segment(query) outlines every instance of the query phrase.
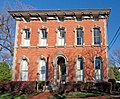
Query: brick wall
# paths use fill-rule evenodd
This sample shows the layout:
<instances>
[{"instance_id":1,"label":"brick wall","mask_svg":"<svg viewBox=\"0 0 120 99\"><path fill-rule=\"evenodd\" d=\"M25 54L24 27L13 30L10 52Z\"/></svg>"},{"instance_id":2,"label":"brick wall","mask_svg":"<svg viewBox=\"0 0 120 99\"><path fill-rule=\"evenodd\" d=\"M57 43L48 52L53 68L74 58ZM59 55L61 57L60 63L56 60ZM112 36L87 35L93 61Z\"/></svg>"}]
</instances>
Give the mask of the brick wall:
<instances>
[{"instance_id":1,"label":"brick wall","mask_svg":"<svg viewBox=\"0 0 120 99\"><path fill-rule=\"evenodd\" d=\"M16 69L15 76L15 80L20 80L20 64L18 63L19 61L22 57L24 54L29 60L29 80L36 80L36 75L38 71L38 66L37 61L40 57L42 55L48 58L48 80L53 80L53 76L54 70L52 62L53 62L53 59L58 52L61 51L65 54L64 55L68 58L68 80L76 80L76 68L75 63L74 61L77 56L80 55L85 58L85 78L88 80L92 80L93 78L94 70L94 66L92 60L95 55L98 55L102 57L103 61L103 71L104 77L103 77L106 81L107 77L107 63L106 65L107 58L106 53L105 34L105 22L102 18L98 21L88 20L84 20L80 22L75 22L75 20L66 20L63 22L58 22L55 20L48 20L47 22L33 21L26 23L25 23L22 21L19 22L18 27L18 31L17 39L18 37L17 43L16 52L16 61L15 59L16 64L15 69ZM48 28L48 47L46 48L37 47L38 41L39 43L38 29L42 27L43 26L44 26ZM66 47L56 47L56 29L60 26L62 26L66 28ZM22 35L20 31L21 31L22 28L27 27L31 28L30 47L28 48L24 48L20 46L21 44L21 39ZM78 26L78 25L82 27L83 27L84 33L84 41L85 45L83 46L76 47L74 46L75 40L75 35L74 28ZM94 26L97 26L101 28L102 46L100 47L96 46L92 46L92 31L91 31Z\"/></svg>"}]
</instances>

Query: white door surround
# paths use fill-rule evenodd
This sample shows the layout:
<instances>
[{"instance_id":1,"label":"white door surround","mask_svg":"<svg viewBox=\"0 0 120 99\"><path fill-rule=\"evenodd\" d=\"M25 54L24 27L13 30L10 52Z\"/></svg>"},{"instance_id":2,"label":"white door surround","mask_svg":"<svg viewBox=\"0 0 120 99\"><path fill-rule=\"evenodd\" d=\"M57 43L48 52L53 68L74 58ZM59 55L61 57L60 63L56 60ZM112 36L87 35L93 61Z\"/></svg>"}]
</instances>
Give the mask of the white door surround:
<instances>
[{"instance_id":1,"label":"white door surround","mask_svg":"<svg viewBox=\"0 0 120 99\"><path fill-rule=\"evenodd\" d=\"M60 51L61 52L57 52L59 53L54 57L53 61L54 71L54 83L62 81L66 80L64 81L67 82L68 82L68 60L66 56ZM63 70L62 71L62 69L63 69ZM57 73L58 73L58 74L57 75Z\"/></svg>"}]
</instances>

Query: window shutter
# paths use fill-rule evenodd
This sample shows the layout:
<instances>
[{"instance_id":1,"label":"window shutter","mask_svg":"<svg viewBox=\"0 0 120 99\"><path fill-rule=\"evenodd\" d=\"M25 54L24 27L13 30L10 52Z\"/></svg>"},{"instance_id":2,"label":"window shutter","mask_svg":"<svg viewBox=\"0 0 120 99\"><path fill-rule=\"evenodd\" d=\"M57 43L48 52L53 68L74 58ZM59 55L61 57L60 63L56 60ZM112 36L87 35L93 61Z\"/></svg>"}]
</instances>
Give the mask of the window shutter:
<instances>
[{"instance_id":1,"label":"window shutter","mask_svg":"<svg viewBox=\"0 0 120 99\"><path fill-rule=\"evenodd\" d=\"M57 39L58 42L58 45L62 44L61 43L60 34L60 30L57 34L58 41Z\"/></svg>"},{"instance_id":2,"label":"window shutter","mask_svg":"<svg viewBox=\"0 0 120 99\"><path fill-rule=\"evenodd\" d=\"M26 60L23 60L22 63L22 70L28 70L28 65L27 67L28 64Z\"/></svg>"},{"instance_id":3,"label":"window shutter","mask_svg":"<svg viewBox=\"0 0 120 99\"><path fill-rule=\"evenodd\" d=\"M43 37L44 37L43 33L44 35L43 31L42 29L40 34L42 34L40 36L41 40L40 41L40 45L43 46L44 44L44 40Z\"/></svg>"},{"instance_id":4,"label":"window shutter","mask_svg":"<svg viewBox=\"0 0 120 99\"><path fill-rule=\"evenodd\" d=\"M83 64L83 59L82 58L78 58L77 61L77 70L76 73L78 82L79 81L83 81L84 79L84 71L83 67L84 69Z\"/></svg>"},{"instance_id":5,"label":"window shutter","mask_svg":"<svg viewBox=\"0 0 120 99\"><path fill-rule=\"evenodd\" d=\"M44 36L43 30L42 29L41 32L41 40Z\"/></svg>"},{"instance_id":6,"label":"window shutter","mask_svg":"<svg viewBox=\"0 0 120 99\"><path fill-rule=\"evenodd\" d=\"M27 60L22 60L21 67L21 77L22 81L27 81L28 79L28 64Z\"/></svg>"},{"instance_id":7,"label":"window shutter","mask_svg":"<svg viewBox=\"0 0 120 99\"><path fill-rule=\"evenodd\" d=\"M26 35L25 31L23 31L22 36L22 45L23 45L27 44L25 42Z\"/></svg>"},{"instance_id":8,"label":"window shutter","mask_svg":"<svg viewBox=\"0 0 120 99\"><path fill-rule=\"evenodd\" d=\"M81 61L77 60L77 69L80 70L80 62Z\"/></svg>"}]
</instances>

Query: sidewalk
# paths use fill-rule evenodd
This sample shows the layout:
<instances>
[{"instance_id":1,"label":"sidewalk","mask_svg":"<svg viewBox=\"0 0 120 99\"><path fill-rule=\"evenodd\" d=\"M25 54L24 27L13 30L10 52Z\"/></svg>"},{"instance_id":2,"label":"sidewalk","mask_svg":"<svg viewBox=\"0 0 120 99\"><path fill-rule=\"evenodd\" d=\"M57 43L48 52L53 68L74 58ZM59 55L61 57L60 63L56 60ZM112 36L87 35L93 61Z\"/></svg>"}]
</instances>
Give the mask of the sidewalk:
<instances>
[{"instance_id":1,"label":"sidewalk","mask_svg":"<svg viewBox=\"0 0 120 99\"><path fill-rule=\"evenodd\" d=\"M48 99L49 96L53 96L55 94L48 92L43 92L45 93L41 93L37 95L30 98L27 99Z\"/></svg>"}]
</instances>

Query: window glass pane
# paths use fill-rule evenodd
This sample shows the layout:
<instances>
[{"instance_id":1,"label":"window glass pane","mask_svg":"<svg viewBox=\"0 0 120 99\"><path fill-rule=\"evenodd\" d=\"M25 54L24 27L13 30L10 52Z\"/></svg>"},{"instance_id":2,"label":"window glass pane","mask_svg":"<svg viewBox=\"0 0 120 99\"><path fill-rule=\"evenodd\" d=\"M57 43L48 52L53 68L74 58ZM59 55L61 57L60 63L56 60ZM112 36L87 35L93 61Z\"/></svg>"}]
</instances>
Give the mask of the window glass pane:
<instances>
[{"instance_id":1,"label":"window glass pane","mask_svg":"<svg viewBox=\"0 0 120 99\"><path fill-rule=\"evenodd\" d=\"M82 29L77 29L77 37L82 37Z\"/></svg>"},{"instance_id":2,"label":"window glass pane","mask_svg":"<svg viewBox=\"0 0 120 99\"><path fill-rule=\"evenodd\" d=\"M96 58L95 63L95 69L101 69L101 59L100 58Z\"/></svg>"},{"instance_id":3,"label":"window glass pane","mask_svg":"<svg viewBox=\"0 0 120 99\"><path fill-rule=\"evenodd\" d=\"M46 29L42 29L41 32L41 39L47 39L47 33Z\"/></svg>"},{"instance_id":4,"label":"window glass pane","mask_svg":"<svg viewBox=\"0 0 120 99\"><path fill-rule=\"evenodd\" d=\"M26 35L27 35L26 38L26 39L30 39L30 32L28 31Z\"/></svg>"},{"instance_id":5,"label":"window glass pane","mask_svg":"<svg viewBox=\"0 0 120 99\"><path fill-rule=\"evenodd\" d=\"M65 44L65 30L63 29L59 29L58 36L58 45L60 46L64 46Z\"/></svg>"},{"instance_id":6,"label":"window glass pane","mask_svg":"<svg viewBox=\"0 0 120 99\"><path fill-rule=\"evenodd\" d=\"M94 36L99 36L99 29L95 28L94 31Z\"/></svg>"},{"instance_id":7,"label":"window glass pane","mask_svg":"<svg viewBox=\"0 0 120 99\"><path fill-rule=\"evenodd\" d=\"M40 60L39 66L39 70L40 76L39 80L44 81L46 80L46 64L45 60Z\"/></svg>"},{"instance_id":8,"label":"window glass pane","mask_svg":"<svg viewBox=\"0 0 120 99\"><path fill-rule=\"evenodd\" d=\"M22 66L22 70L28 70L28 64L26 60L24 60L23 59L22 64L21 68Z\"/></svg>"},{"instance_id":9,"label":"window glass pane","mask_svg":"<svg viewBox=\"0 0 120 99\"><path fill-rule=\"evenodd\" d=\"M82 45L83 43L83 34L82 29L77 29L77 45Z\"/></svg>"},{"instance_id":10,"label":"window glass pane","mask_svg":"<svg viewBox=\"0 0 120 99\"><path fill-rule=\"evenodd\" d=\"M22 81L27 81L28 79L28 72L24 72L23 70L21 77L22 75Z\"/></svg>"},{"instance_id":11,"label":"window glass pane","mask_svg":"<svg viewBox=\"0 0 120 99\"><path fill-rule=\"evenodd\" d=\"M40 45L43 46L47 46L47 33L48 35L47 29L41 29L40 36Z\"/></svg>"},{"instance_id":12,"label":"window glass pane","mask_svg":"<svg viewBox=\"0 0 120 99\"><path fill-rule=\"evenodd\" d=\"M27 81L28 79L28 64L27 60L22 60L21 65L21 80L23 81Z\"/></svg>"},{"instance_id":13,"label":"window glass pane","mask_svg":"<svg viewBox=\"0 0 120 99\"><path fill-rule=\"evenodd\" d=\"M95 71L95 79L97 80L101 80L101 75L102 77L101 71L102 70L98 69L96 70Z\"/></svg>"},{"instance_id":14,"label":"window glass pane","mask_svg":"<svg viewBox=\"0 0 120 99\"><path fill-rule=\"evenodd\" d=\"M81 69L82 71L83 67L84 63L83 64L83 59L82 58L78 58L78 61L77 66L78 64L77 69Z\"/></svg>"},{"instance_id":15,"label":"window glass pane","mask_svg":"<svg viewBox=\"0 0 120 99\"><path fill-rule=\"evenodd\" d=\"M25 29L24 32L25 30L25 39L30 39L30 33L29 29Z\"/></svg>"},{"instance_id":16,"label":"window glass pane","mask_svg":"<svg viewBox=\"0 0 120 99\"><path fill-rule=\"evenodd\" d=\"M46 70L46 62L43 60L41 60L41 70Z\"/></svg>"},{"instance_id":17,"label":"window glass pane","mask_svg":"<svg viewBox=\"0 0 120 99\"><path fill-rule=\"evenodd\" d=\"M83 69L83 59L82 58L78 58L78 60L80 63L80 69Z\"/></svg>"},{"instance_id":18,"label":"window glass pane","mask_svg":"<svg viewBox=\"0 0 120 99\"><path fill-rule=\"evenodd\" d=\"M84 79L84 67L83 58L78 58L77 63L77 67L76 76L78 81L83 81Z\"/></svg>"},{"instance_id":19,"label":"window glass pane","mask_svg":"<svg viewBox=\"0 0 120 99\"><path fill-rule=\"evenodd\" d=\"M94 44L101 44L100 35L100 30L97 28L95 28L94 31Z\"/></svg>"},{"instance_id":20,"label":"window glass pane","mask_svg":"<svg viewBox=\"0 0 120 99\"><path fill-rule=\"evenodd\" d=\"M65 33L64 29L60 29L59 32L60 30L60 36L61 38L65 38Z\"/></svg>"},{"instance_id":21,"label":"window glass pane","mask_svg":"<svg viewBox=\"0 0 120 99\"><path fill-rule=\"evenodd\" d=\"M96 57L95 60L95 76L96 80L101 80L102 79L102 75L101 70L102 72L101 68L102 70L102 62L100 57Z\"/></svg>"},{"instance_id":22,"label":"window glass pane","mask_svg":"<svg viewBox=\"0 0 120 99\"><path fill-rule=\"evenodd\" d=\"M82 38L77 38L77 45L82 45Z\"/></svg>"}]
</instances>

